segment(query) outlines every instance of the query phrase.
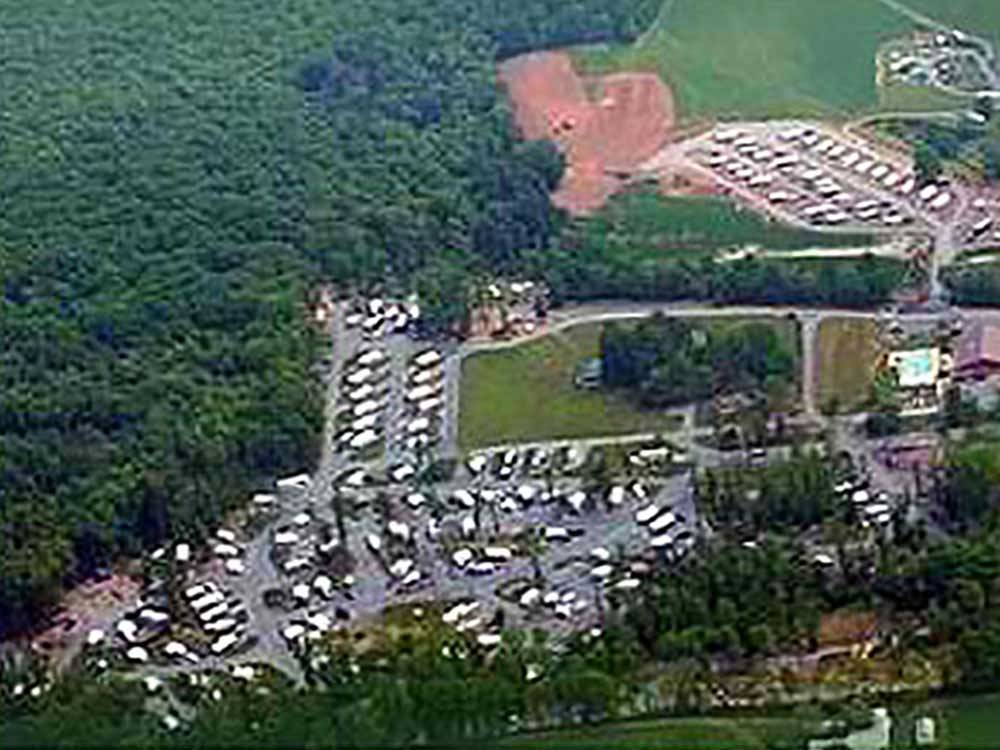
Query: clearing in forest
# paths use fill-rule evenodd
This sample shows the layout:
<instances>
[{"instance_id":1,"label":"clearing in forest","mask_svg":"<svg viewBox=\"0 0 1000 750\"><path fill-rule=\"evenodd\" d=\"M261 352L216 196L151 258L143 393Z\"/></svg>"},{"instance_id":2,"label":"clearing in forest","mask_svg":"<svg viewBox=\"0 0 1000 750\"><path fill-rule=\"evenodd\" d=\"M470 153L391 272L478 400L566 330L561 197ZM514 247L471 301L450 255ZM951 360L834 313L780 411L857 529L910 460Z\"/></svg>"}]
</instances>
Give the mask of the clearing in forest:
<instances>
[{"instance_id":1,"label":"clearing in forest","mask_svg":"<svg viewBox=\"0 0 1000 750\"><path fill-rule=\"evenodd\" d=\"M499 77L509 92L518 126L526 140L549 139L555 141L567 157L567 170L553 198L555 204L576 215L589 213L600 207L621 187L623 178L656 153L667 141L674 123L673 97L659 77L653 74L620 73L586 81L578 76L568 55L560 52L542 52L524 55L507 61L500 66Z\"/></svg>"}]
</instances>

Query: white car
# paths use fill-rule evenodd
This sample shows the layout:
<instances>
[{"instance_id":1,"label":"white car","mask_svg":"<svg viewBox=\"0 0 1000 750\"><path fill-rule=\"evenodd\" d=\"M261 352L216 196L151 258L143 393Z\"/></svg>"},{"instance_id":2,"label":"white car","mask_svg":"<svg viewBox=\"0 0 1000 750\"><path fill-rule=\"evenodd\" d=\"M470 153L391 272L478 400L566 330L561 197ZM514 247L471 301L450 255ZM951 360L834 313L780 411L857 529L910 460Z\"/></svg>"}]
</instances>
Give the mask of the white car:
<instances>
[{"instance_id":1,"label":"white car","mask_svg":"<svg viewBox=\"0 0 1000 750\"><path fill-rule=\"evenodd\" d=\"M390 574L397 578L404 578L414 567L414 561L408 558L402 558L395 561L389 568Z\"/></svg>"},{"instance_id":2,"label":"white car","mask_svg":"<svg viewBox=\"0 0 1000 750\"><path fill-rule=\"evenodd\" d=\"M406 497L406 502L412 509L417 509L423 505L427 500L426 496L418 492L408 493Z\"/></svg>"},{"instance_id":3,"label":"white car","mask_svg":"<svg viewBox=\"0 0 1000 750\"><path fill-rule=\"evenodd\" d=\"M473 552L467 548L461 548L452 553L452 560L456 567L463 568L473 560L474 556Z\"/></svg>"},{"instance_id":4,"label":"white car","mask_svg":"<svg viewBox=\"0 0 1000 750\"><path fill-rule=\"evenodd\" d=\"M239 559L230 559L225 562L225 567L228 573L232 575L242 575L245 571L245 565L243 561Z\"/></svg>"},{"instance_id":5,"label":"white car","mask_svg":"<svg viewBox=\"0 0 1000 750\"><path fill-rule=\"evenodd\" d=\"M429 430L430 426L430 420L425 417L420 417L413 420L408 424L406 429L408 434L415 435L423 433Z\"/></svg>"}]
</instances>

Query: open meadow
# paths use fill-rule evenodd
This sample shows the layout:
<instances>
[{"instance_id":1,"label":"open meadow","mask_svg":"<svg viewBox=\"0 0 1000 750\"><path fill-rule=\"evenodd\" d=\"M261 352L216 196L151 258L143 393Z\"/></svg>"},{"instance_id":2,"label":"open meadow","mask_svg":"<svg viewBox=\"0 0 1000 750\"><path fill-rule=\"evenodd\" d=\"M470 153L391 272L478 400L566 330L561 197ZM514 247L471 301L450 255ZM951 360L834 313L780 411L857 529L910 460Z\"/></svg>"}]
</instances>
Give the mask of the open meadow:
<instances>
[{"instance_id":1,"label":"open meadow","mask_svg":"<svg viewBox=\"0 0 1000 750\"><path fill-rule=\"evenodd\" d=\"M654 26L632 46L593 46L578 51L576 61L587 74L624 70L657 71L672 88L682 119L706 117L745 118L796 116L833 117L878 109L880 103L875 84L875 51L882 41L910 30L913 22L876 0L796 0L667 0Z\"/></svg>"},{"instance_id":2,"label":"open meadow","mask_svg":"<svg viewBox=\"0 0 1000 750\"><path fill-rule=\"evenodd\" d=\"M874 378L876 360L879 350L875 325L873 321L841 318L823 320L820 324L818 334L818 384L818 404L825 413L848 413L858 408L868 399Z\"/></svg>"},{"instance_id":3,"label":"open meadow","mask_svg":"<svg viewBox=\"0 0 1000 750\"><path fill-rule=\"evenodd\" d=\"M790 716L716 716L671 718L612 723L591 727L517 736L499 743L502 748L531 748L539 750L729 750L756 750L774 746L789 747L801 736L807 723ZM941 750L993 750L1000 742L1000 732L996 720L1000 696L991 694L942 698L927 702L906 702L890 707L894 722L891 750L908 750L913 747L913 722L918 716L930 716L935 720L939 741L935 746Z\"/></svg>"},{"instance_id":4,"label":"open meadow","mask_svg":"<svg viewBox=\"0 0 1000 750\"><path fill-rule=\"evenodd\" d=\"M459 441L464 450L508 442L587 437L665 430L676 426L676 420L662 413L639 410L620 397L576 388L573 383L574 370L581 361L599 355L602 325L583 324L516 347L473 355L464 361L462 369Z\"/></svg>"}]
</instances>

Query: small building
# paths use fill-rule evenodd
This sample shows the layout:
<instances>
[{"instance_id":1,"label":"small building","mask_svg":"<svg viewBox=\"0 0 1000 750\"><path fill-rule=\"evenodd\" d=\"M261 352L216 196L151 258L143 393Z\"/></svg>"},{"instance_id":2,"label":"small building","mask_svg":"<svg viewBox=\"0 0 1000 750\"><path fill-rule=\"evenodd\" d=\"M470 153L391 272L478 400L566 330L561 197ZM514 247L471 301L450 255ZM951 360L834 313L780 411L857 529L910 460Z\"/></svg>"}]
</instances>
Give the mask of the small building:
<instances>
[{"instance_id":1,"label":"small building","mask_svg":"<svg viewBox=\"0 0 1000 750\"><path fill-rule=\"evenodd\" d=\"M1000 324L979 324L968 327L958 344L955 359L953 376L957 380L982 380L1000 372Z\"/></svg>"}]
</instances>

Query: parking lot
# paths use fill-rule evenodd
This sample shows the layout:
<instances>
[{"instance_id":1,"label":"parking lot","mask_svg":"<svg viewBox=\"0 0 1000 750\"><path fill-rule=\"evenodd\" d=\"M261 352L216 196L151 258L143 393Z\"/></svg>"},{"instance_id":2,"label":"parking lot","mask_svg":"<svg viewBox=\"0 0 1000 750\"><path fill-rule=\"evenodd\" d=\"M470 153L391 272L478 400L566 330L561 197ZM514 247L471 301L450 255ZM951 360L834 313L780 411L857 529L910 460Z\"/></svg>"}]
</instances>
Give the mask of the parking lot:
<instances>
[{"instance_id":1,"label":"parking lot","mask_svg":"<svg viewBox=\"0 0 1000 750\"><path fill-rule=\"evenodd\" d=\"M458 376L447 351L423 344L412 336L408 325L419 311L402 303L367 300L358 305L341 307L331 334L335 354L327 372L329 416L324 455L316 472L282 477L249 498L248 507L202 542L179 540L154 552L147 561L148 583L135 607L111 627L88 634L88 663L97 670L128 665L148 674L266 662L300 680L303 648L328 633L378 618L388 605L434 601L450 606L444 622L475 636L485 648L495 643L500 622L538 624L556 632L598 626L604 606L638 588L656 563L683 557L699 532L688 458L664 446L639 444L621 448L628 461L601 470L602 447L586 442L504 447L472 455L456 465L439 463L436 447L448 431L447 378Z\"/></svg>"},{"instance_id":2,"label":"parking lot","mask_svg":"<svg viewBox=\"0 0 1000 750\"><path fill-rule=\"evenodd\" d=\"M768 122L721 126L684 144L684 156L698 169L709 173L720 187L759 210L791 224L822 230L876 233L934 232L937 227L953 220L959 205L954 190L947 184L918 185L911 161L897 154L885 152L866 142L820 124L793 122Z\"/></svg>"}]
</instances>

